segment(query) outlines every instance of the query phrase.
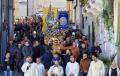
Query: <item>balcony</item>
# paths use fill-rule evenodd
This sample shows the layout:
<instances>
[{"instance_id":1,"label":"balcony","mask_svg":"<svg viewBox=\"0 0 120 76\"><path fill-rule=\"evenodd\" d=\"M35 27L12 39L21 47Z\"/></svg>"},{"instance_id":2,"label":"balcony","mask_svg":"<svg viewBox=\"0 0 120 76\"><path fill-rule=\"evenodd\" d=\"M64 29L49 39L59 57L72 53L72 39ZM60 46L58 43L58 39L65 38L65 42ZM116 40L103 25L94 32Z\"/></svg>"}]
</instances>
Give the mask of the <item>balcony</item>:
<instances>
[{"instance_id":1,"label":"balcony","mask_svg":"<svg viewBox=\"0 0 120 76\"><path fill-rule=\"evenodd\" d=\"M102 1L96 0L89 0L89 4L85 6L84 11L83 9L83 14L89 15L90 14L95 15L93 16L98 16L103 10Z\"/></svg>"},{"instance_id":2,"label":"balcony","mask_svg":"<svg viewBox=\"0 0 120 76\"><path fill-rule=\"evenodd\" d=\"M104 9L103 8L102 0L90 0L89 2L90 6L94 9L96 9L96 11L100 12Z\"/></svg>"},{"instance_id":3,"label":"balcony","mask_svg":"<svg viewBox=\"0 0 120 76\"><path fill-rule=\"evenodd\" d=\"M84 8L83 11L83 15L85 16L89 16L90 19L95 20L99 14L98 10L97 12L95 8L90 8L92 7L88 6Z\"/></svg>"}]
</instances>

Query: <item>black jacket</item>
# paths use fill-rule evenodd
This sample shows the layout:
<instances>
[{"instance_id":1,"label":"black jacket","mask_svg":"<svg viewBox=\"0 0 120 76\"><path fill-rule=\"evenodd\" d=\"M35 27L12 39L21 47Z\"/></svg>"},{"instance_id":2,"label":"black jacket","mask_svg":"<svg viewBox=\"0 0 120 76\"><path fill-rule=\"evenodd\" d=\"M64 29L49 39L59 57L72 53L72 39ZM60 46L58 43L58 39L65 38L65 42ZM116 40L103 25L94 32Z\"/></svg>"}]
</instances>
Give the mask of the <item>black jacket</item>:
<instances>
[{"instance_id":1,"label":"black jacket","mask_svg":"<svg viewBox=\"0 0 120 76\"><path fill-rule=\"evenodd\" d=\"M4 58L4 62L3 66L4 64L3 69L3 70L7 70L7 66L11 67L10 68L10 70L14 71L15 67L15 63L14 59L10 58L10 60L9 61L5 61L5 60Z\"/></svg>"}]
</instances>

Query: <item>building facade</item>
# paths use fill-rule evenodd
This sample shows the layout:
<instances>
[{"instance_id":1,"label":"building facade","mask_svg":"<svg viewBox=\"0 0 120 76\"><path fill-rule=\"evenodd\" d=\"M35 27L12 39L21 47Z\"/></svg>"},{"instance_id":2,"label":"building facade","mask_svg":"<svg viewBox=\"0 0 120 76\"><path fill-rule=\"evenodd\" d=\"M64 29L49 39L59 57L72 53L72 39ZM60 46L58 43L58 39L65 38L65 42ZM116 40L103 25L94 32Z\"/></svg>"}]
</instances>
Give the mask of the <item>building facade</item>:
<instances>
[{"instance_id":1,"label":"building facade","mask_svg":"<svg viewBox=\"0 0 120 76\"><path fill-rule=\"evenodd\" d=\"M29 16L42 12L44 8L49 8L50 2L53 8L58 8L59 11L66 11L67 9L66 4L67 6L67 1L65 0L14 0L14 6L15 10L14 15L15 15L15 19L18 18L20 18L22 15L24 17L28 15L28 16ZM28 14L27 13L28 10Z\"/></svg>"},{"instance_id":2,"label":"building facade","mask_svg":"<svg viewBox=\"0 0 120 76\"><path fill-rule=\"evenodd\" d=\"M13 20L14 22L13 17L14 19L13 13L14 9L13 8L13 0L0 0L0 63L1 63L5 54L5 53L7 46L8 40L13 34L13 22L14 24Z\"/></svg>"},{"instance_id":3,"label":"building facade","mask_svg":"<svg viewBox=\"0 0 120 76\"><path fill-rule=\"evenodd\" d=\"M111 0L111 2L113 1L114 4L112 4L112 7L108 10L113 12L111 17L110 17L113 23L111 27L110 27L108 31L108 27L107 29L105 22L103 15L103 10L107 10L109 9L105 8L108 4L107 3L105 4L104 0L87 0L85 1L88 1L86 5L85 6L81 6L81 3L77 2L81 0L74 0L75 4L74 2L75 7L74 9L76 14L75 19L76 21L80 20L80 28L85 35L86 35L90 42L90 49L94 44L95 43L101 47L102 51L102 55L108 57L112 56L114 54L120 50L116 44L117 40L120 40L120 38L118 38L118 31L120 31L116 28L119 28L118 25L120 21L119 20L119 8L118 8L120 4L119 5L120 0L115 0ZM120 53L116 53L119 54L118 56L120 56L120 54ZM119 62L120 64L120 60L117 60ZM105 0L105 1L109 1L107 0ZM119 59L120 57L117 58ZM76 23L78 23L77 21ZM80 18L77 18L78 17Z\"/></svg>"},{"instance_id":4,"label":"building facade","mask_svg":"<svg viewBox=\"0 0 120 76\"><path fill-rule=\"evenodd\" d=\"M103 5L103 1L99 0L88 0L89 4L90 5L88 5L83 9L87 11L85 12L83 12L84 18L84 23L85 29L84 27L83 31L88 37L90 41L90 44L93 45L95 44L93 43L98 43L96 44L100 46L102 50L104 55L108 57L114 53L116 52L115 40L113 39L115 39L114 36L114 32L112 31L114 31L113 27L115 26L111 25L114 26L109 29L109 31L106 27L106 24L104 23L103 12L104 7Z\"/></svg>"},{"instance_id":5,"label":"building facade","mask_svg":"<svg viewBox=\"0 0 120 76\"><path fill-rule=\"evenodd\" d=\"M14 0L14 4L15 12L14 10L15 19L22 17L30 16L33 15L33 6L34 0Z\"/></svg>"},{"instance_id":6,"label":"building facade","mask_svg":"<svg viewBox=\"0 0 120 76\"><path fill-rule=\"evenodd\" d=\"M19 18L23 16L23 17L27 16L27 0L14 0L14 10L15 8L14 13L14 19L15 19Z\"/></svg>"},{"instance_id":7,"label":"building facade","mask_svg":"<svg viewBox=\"0 0 120 76\"><path fill-rule=\"evenodd\" d=\"M120 39L120 35L119 31L120 33L119 27L120 29L120 0L114 0L114 32L115 42L118 43L117 46L117 60L119 68L120 66L120 59L119 61L120 57L120 46L119 48L120 44L119 46Z\"/></svg>"},{"instance_id":8,"label":"building facade","mask_svg":"<svg viewBox=\"0 0 120 76\"><path fill-rule=\"evenodd\" d=\"M72 23L75 23L75 14L74 3L73 4L74 0L67 0L67 10L69 13L69 19L71 20L68 20Z\"/></svg>"},{"instance_id":9,"label":"building facade","mask_svg":"<svg viewBox=\"0 0 120 76\"><path fill-rule=\"evenodd\" d=\"M74 11L74 16L75 22L79 29L81 28L82 22L82 7L80 1L81 0L75 0L73 1Z\"/></svg>"}]
</instances>

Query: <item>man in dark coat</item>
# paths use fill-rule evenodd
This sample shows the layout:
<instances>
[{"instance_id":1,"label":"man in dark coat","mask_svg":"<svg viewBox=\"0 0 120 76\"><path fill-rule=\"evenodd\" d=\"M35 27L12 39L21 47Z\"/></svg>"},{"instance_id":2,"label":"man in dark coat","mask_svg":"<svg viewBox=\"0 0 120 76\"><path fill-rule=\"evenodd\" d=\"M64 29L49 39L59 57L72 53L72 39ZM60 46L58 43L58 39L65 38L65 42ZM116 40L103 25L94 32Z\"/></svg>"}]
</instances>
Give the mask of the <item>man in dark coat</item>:
<instances>
[{"instance_id":1,"label":"man in dark coat","mask_svg":"<svg viewBox=\"0 0 120 76\"><path fill-rule=\"evenodd\" d=\"M16 46L13 41L14 40L10 40L7 47L7 52L8 50L11 54L11 57L15 58L15 52L16 54L15 48L16 50Z\"/></svg>"},{"instance_id":2,"label":"man in dark coat","mask_svg":"<svg viewBox=\"0 0 120 76\"><path fill-rule=\"evenodd\" d=\"M29 42L25 42L25 46L22 48L22 52L24 57L25 58L29 56L32 56L33 55L33 51L31 45L30 47Z\"/></svg>"},{"instance_id":3,"label":"man in dark coat","mask_svg":"<svg viewBox=\"0 0 120 76\"><path fill-rule=\"evenodd\" d=\"M18 72L22 72L21 69L21 67L24 61L24 59L22 51L22 46L19 42L17 45L16 52L16 67Z\"/></svg>"},{"instance_id":4,"label":"man in dark coat","mask_svg":"<svg viewBox=\"0 0 120 76\"><path fill-rule=\"evenodd\" d=\"M34 63L36 60L36 58L41 57L41 52L40 45L38 41L35 41L33 44L33 56L32 56Z\"/></svg>"}]
</instances>

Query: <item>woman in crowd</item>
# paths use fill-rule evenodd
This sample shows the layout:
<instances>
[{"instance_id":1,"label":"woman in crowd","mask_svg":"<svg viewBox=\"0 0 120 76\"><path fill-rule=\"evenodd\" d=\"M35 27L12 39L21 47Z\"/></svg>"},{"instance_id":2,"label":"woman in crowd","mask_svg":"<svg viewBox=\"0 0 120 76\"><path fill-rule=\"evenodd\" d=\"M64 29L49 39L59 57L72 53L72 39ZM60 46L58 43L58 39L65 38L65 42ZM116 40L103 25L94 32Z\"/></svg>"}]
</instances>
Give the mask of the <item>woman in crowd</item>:
<instances>
[{"instance_id":1,"label":"woman in crowd","mask_svg":"<svg viewBox=\"0 0 120 76\"><path fill-rule=\"evenodd\" d=\"M11 53L7 51L5 56L4 65L4 76L13 76L13 72L15 68L15 62L13 58L12 60Z\"/></svg>"},{"instance_id":2,"label":"woman in crowd","mask_svg":"<svg viewBox=\"0 0 120 76\"><path fill-rule=\"evenodd\" d=\"M109 76L120 76L120 71L115 61L113 61L110 67L109 72Z\"/></svg>"}]
</instances>

